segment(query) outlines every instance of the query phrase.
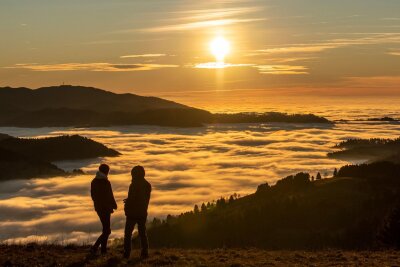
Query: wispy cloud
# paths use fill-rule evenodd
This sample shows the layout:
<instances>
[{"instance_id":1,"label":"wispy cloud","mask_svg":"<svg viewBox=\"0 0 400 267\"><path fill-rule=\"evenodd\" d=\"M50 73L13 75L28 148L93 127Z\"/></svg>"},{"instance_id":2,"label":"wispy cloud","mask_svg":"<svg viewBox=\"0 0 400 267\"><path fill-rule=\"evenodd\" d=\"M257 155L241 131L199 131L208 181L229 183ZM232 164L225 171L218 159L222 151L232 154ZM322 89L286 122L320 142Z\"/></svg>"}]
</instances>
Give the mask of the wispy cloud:
<instances>
[{"instance_id":1,"label":"wispy cloud","mask_svg":"<svg viewBox=\"0 0 400 267\"><path fill-rule=\"evenodd\" d=\"M385 18L380 19L382 20L389 21L400 21L400 17L389 17Z\"/></svg>"},{"instance_id":2,"label":"wispy cloud","mask_svg":"<svg viewBox=\"0 0 400 267\"><path fill-rule=\"evenodd\" d=\"M263 10L263 7L257 7L253 6L255 7L237 7L231 8L209 9L197 9L182 11L174 12L172 13L179 14L183 14L187 16L182 17L178 18L184 20L207 20L212 19L229 17L246 14L257 12Z\"/></svg>"},{"instance_id":3,"label":"wispy cloud","mask_svg":"<svg viewBox=\"0 0 400 267\"><path fill-rule=\"evenodd\" d=\"M390 50L390 51L386 53L389 55L396 56L400 56L400 50Z\"/></svg>"},{"instance_id":4,"label":"wispy cloud","mask_svg":"<svg viewBox=\"0 0 400 267\"><path fill-rule=\"evenodd\" d=\"M282 65L256 65L258 66L254 66L260 71L258 72L262 74L283 75L302 75L309 74L307 70L308 70L308 68L304 66L300 66Z\"/></svg>"},{"instance_id":5,"label":"wispy cloud","mask_svg":"<svg viewBox=\"0 0 400 267\"><path fill-rule=\"evenodd\" d=\"M119 57L122 58L146 58L159 57L163 57L168 55L164 54L134 54L132 55L126 55Z\"/></svg>"},{"instance_id":6,"label":"wispy cloud","mask_svg":"<svg viewBox=\"0 0 400 267\"><path fill-rule=\"evenodd\" d=\"M224 26L242 23L247 23L267 20L260 13L259 17L256 13L264 9L264 7L258 6L254 6L252 7L243 7L221 8L211 9L207 8L201 9L195 9L183 11L171 12L164 14L169 17L167 18L159 20L159 25L140 29L127 29L118 31L118 33L126 33L138 31L151 32L155 33L158 32L165 32L184 31L204 28L213 27Z\"/></svg>"},{"instance_id":7,"label":"wispy cloud","mask_svg":"<svg viewBox=\"0 0 400 267\"><path fill-rule=\"evenodd\" d=\"M280 47L272 48L257 50L252 53L248 55L254 56L262 54L279 54L300 53L312 53L321 52L328 49L332 49L337 47L337 45L333 44L326 44L312 45L298 44L300 45L296 45L285 47Z\"/></svg>"},{"instance_id":8,"label":"wispy cloud","mask_svg":"<svg viewBox=\"0 0 400 267\"><path fill-rule=\"evenodd\" d=\"M244 23L260 21L266 20L262 18L244 19L236 19L232 18L230 19L225 19L211 20L201 21L186 23L177 24L164 26L155 27L151 28L143 29L143 31L150 32L161 32L182 31L191 30L203 28L219 26L223 26L241 23Z\"/></svg>"},{"instance_id":9,"label":"wispy cloud","mask_svg":"<svg viewBox=\"0 0 400 267\"><path fill-rule=\"evenodd\" d=\"M4 68L19 69L26 69L34 71L86 71L109 72L117 72L140 71L145 71L164 68L172 68L179 67L178 65L158 64L124 64L102 63L64 63L60 64L17 64L11 67L6 67Z\"/></svg>"},{"instance_id":10,"label":"wispy cloud","mask_svg":"<svg viewBox=\"0 0 400 267\"><path fill-rule=\"evenodd\" d=\"M216 62L209 62L205 63L201 63L193 65L188 65L191 67L203 69L219 69L235 67L247 67L255 65L253 64L243 64L245 63L237 64L232 63Z\"/></svg>"},{"instance_id":11,"label":"wispy cloud","mask_svg":"<svg viewBox=\"0 0 400 267\"><path fill-rule=\"evenodd\" d=\"M331 49L335 49L348 46L364 45L387 44L400 44L400 33L380 33L368 34L356 33L353 35L361 35L361 37L358 36L354 38L340 38L329 40L322 42L311 44L294 44L278 47L272 47L264 49L255 50L249 53L248 56L272 55L298 54L296 55L308 54L306 55L319 53Z\"/></svg>"}]
</instances>

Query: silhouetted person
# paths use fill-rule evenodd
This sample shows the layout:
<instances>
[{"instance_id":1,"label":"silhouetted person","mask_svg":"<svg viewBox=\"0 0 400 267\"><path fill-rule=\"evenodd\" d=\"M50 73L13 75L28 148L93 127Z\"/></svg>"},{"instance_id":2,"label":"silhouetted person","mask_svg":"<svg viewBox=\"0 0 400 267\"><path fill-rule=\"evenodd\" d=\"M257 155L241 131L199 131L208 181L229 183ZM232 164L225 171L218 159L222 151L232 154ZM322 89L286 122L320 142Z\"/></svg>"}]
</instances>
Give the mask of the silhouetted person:
<instances>
[{"instance_id":1,"label":"silhouetted person","mask_svg":"<svg viewBox=\"0 0 400 267\"><path fill-rule=\"evenodd\" d=\"M96 174L95 178L91 181L91 196L94 203L94 207L100 219L102 226L102 233L97 240L91 249L92 253L96 253L100 245L101 247L101 253L104 254L107 252L107 244L110 233L111 235L111 230L110 223L111 215L116 208L117 210L117 205L114 197L110 181L108 180L109 166L105 164L100 164L99 170Z\"/></svg>"},{"instance_id":2,"label":"silhouetted person","mask_svg":"<svg viewBox=\"0 0 400 267\"><path fill-rule=\"evenodd\" d=\"M136 224L138 224L138 230L140 238L141 248L141 257L144 258L148 257L148 242L146 230L147 211L150 199L151 191L151 185L145 178L145 169L141 166L135 166L131 172L132 177L132 181L129 188L128 198L124 200L125 204L126 225L125 226L124 249L124 257L129 258L131 253L132 233Z\"/></svg>"}]
</instances>

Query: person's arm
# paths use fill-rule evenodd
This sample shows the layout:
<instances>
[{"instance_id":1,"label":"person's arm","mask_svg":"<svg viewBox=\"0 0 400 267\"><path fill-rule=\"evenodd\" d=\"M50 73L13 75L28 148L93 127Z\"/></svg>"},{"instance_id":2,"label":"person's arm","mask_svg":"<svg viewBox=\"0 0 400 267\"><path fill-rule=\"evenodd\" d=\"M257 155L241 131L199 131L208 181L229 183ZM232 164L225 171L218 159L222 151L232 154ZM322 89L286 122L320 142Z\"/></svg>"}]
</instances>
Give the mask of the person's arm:
<instances>
[{"instance_id":1,"label":"person's arm","mask_svg":"<svg viewBox=\"0 0 400 267\"><path fill-rule=\"evenodd\" d=\"M92 181L90 191L91 197L93 201L95 200L94 195L95 194L94 189L93 183Z\"/></svg>"},{"instance_id":2,"label":"person's arm","mask_svg":"<svg viewBox=\"0 0 400 267\"><path fill-rule=\"evenodd\" d=\"M128 190L128 195L126 199L124 199L124 204L125 204L124 208L126 212L127 209L129 209L129 202L132 201L133 197L133 187L132 183L131 183Z\"/></svg>"},{"instance_id":3,"label":"person's arm","mask_svg":"<svg viewBox=\"0 0 400 267\"><path fill-rule=\"evenodd\" d=\"M149 186L148 191L146 196L147 206L149 204L151 196L151 194L152 188L150 183Z\"/></svg>"},{"instance_id":4,"label":"person's arm","mask_svg":"<svg viewBox=\"0 0 400 267\"><path fill-rule=\"evenodd\" d=\"M117 208L117 204L114 197L112 187L110 182L109 186L109 190L110 198L112 206L112 208L116 210Z\"/></svg>"}]
</instances>

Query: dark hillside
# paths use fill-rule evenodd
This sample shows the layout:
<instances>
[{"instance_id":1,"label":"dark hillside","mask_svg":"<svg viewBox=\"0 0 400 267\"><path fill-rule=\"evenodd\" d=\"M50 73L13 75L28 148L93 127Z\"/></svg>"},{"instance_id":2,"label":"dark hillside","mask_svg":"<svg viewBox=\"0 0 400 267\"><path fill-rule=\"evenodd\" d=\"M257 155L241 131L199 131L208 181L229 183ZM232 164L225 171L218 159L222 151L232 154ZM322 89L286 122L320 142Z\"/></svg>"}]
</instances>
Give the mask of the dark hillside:
<instances>
[{"instance_id":1,"label":"dark hillside","mask_svg":"<svg viewBox=\"0 0 400 267\"><path fill-rule=\"evenodd\" d=\"M0 181L16 179L27 178L48 177L66 175L66 172L65 172L54 165L50 163L37 160L33 159L5 149L0 147Z\"/></svg>"},{"instance_id":2,"label":"dark hillside","mask_svg":"<svg viewBox=\"0 0 400 267\"><path fill-rule=\"evenodd\" d=\"M336 178L319 180L315 182L310 182L308 174L302 173L282 179L275 186L260 185L256 193L242 198L219 199L215 204L205 204L179 216L168 216L166 220L162 221L155 219L150 230L150 239L154 245L162 247L196 247L201 248L224 247L246 247L251 246L275 249L313 249L330 247L343 248L358 248L373 247L380 241L378 237L382 230L383 225L400 198L400 185L399 166L391 163L383 163L378 168L386 170L380 175L371 175L370 179L365 179L363 173L370 170L364 166L343 167Z\"/></svg>"},{"instance_id":3,"label":"dark hillside","mask_svg":"<svg viewBox=\"0 0 400 267\"><path fill-rule=\"evenodd\" d=\"M32 158L44 161L50 161L48 162L63 160L81 159L98 157L109 156L116 156L120 154L118 152L90 139L77 135L71 136L63 136L43 138L38 139L30 138L7 138L0 141L0 147L19 154Z\"/></svg>"},{"instance_id":4,"label":"dark hillside","mask_svg":"<svg viewBox=\"0 0 400 267\"><path fill-rule=\"evenodd\" d=\"M63 136L44 138L15 138L4 134L0 134L0 181L4 180L19 179L27 179L43 177L50 177L73 174L82 174L81 170L75 170L71 173L67 173L50 162L56 161L112 156L119 156L118 152L90 139L78 135L68 136Z\"/></svg>"},{"instance_id":5,"label":"dark hillside","mask_svg":"<svg viewBox=\"0 0 400 267\"><path fill-rule=\"evenodd\" d=\"M362 159L372 161L383 161L381 160L391 161L396 163L400 163L399 159L400 151L400 138L394 139L384 139L375 138L371 139L351 139L344 141L340 143L335 146L336 151L328 154L328 156L332 158L345 159Z\"/></svg>"}]
</instances>

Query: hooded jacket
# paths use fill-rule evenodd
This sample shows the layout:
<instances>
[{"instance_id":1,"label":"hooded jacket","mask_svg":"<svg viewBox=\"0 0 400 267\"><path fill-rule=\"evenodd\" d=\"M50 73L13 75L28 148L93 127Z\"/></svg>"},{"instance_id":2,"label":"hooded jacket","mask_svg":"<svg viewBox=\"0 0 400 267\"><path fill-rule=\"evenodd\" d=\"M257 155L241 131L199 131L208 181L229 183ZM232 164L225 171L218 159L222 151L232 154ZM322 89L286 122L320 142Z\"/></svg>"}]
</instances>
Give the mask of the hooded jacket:
<instances>
[{"instance_id":1,"label":"hooded jacket","mask_svg":"<svg viewBox=\"0 0 400 267\"><path fill-rule=\"evenodd\" d=\"M96 177L92 180L91 185L91 195L94 205L96 212L101 213L113 213L113 209L117 209L117 205L113 193L112 188L107 176L101 172L97 172Z\"/></svg>"},{"instance_id":2,"label":"hooded jacket","mask_svg":"<svg viewBox=\"0 0 400 267\"><path fill-rule=\"evenodd\" d=\"M146 179L142 178L135 178L132 182L129 188L128 197L125 202L125 213L126 217L136 219L147 219L147 211L150 199L151 193L152 188L150 183Z\"/></svg>"}]
</instances>

